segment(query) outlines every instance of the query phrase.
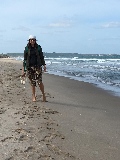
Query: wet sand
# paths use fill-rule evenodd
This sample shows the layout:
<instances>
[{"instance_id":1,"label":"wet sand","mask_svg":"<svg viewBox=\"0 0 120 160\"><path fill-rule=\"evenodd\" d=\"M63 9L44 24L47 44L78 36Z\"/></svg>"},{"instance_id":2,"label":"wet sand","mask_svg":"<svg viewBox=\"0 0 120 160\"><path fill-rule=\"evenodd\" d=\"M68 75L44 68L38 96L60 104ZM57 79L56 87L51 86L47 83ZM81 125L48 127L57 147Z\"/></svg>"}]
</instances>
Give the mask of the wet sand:
<instances>
[{"instance_id":1,"label":"wet sand","mask_svg":"<svg viewBox=\"0 0 120 160\"><path fill-rule=\"evenodd\" d=\"M20 83L20 78L22 62L19 62L8 58L4 59L0 58L1 73L0 80L0 160L38 160L36 159L45 160L78 160L119 160L120 158L120 97L114 96L103 90L94 86L91 84L68 79L68 78L51 75L47 73L43 73L43 80L45 88L45 92L48 102L42 102L42 95L38 87L36 88L37 96L37 101L32 103L32 98L30 85L28 81L26 82L25 86Z\"/></svg>"}]
</instances>

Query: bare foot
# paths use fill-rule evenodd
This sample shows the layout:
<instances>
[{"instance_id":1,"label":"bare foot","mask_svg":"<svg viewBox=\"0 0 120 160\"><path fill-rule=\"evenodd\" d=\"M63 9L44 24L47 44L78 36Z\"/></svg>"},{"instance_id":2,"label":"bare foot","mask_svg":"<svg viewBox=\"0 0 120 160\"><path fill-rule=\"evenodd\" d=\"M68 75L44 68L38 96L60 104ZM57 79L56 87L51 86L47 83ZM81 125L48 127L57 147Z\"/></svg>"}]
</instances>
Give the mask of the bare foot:
<instances>
[{"instance_id":1,"label":"bare foot","mask_svg":"<svg viewBox=\"0 0 120 160\"><path fill-rule=\"evenodd\" d=\"M36 96L33 96L32 101L35 102L36 100Z\"/></svg>"},{"instance_id":2,"label":"bare foot","mask_svg":"<svg viewBox=\"0 0 120 160\"><path fill-rule=\"evenodd\" d=\"M44 93L43 96L43 102L46 102L46 97Z\"/></svg>"}]
</instances>

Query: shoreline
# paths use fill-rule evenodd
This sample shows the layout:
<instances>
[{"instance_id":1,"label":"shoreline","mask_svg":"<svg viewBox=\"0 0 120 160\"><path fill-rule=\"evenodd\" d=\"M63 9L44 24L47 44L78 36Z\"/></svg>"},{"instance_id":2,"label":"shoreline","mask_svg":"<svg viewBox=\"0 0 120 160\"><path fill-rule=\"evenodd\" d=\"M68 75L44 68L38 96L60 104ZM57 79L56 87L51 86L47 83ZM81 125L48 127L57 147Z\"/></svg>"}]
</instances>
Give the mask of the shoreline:
<instances>
[{"instance_id":1,"label":"shoreline","mask_svg":"<svg viewBox=\"0 0 120 160\"><path fill-rule=\"evenodd\" d=\"M52 74L62 76L70 78L68 79L73 79L81 82L81 81L90 83L98 87L98 88L102 88L102 89L107 91L111 94L115 96L116 96L120 97L120 91L119 86L120 82L119 84L119 79L118 77L118 81L117 83L117 79L116 77L114 82L113 78L110 78L110 80L109 77L110 76L110 77L114 77L115 76L111 74L111 76L110 75L107 75L109 76L105 78L103 74L103 78L104 77L102 80L99 76L99 74L97 78L96 79L93 74L93 77L95 78L89 78L88 79L85 75L85 78L83 73L83 78L82 75L79 77L75 76L77 75L73 76L71 76L73 75L69 76L69 73L66 75L61 72L60 74L60 71L58 75L57 71L53 72L54 71L49 71L49 74ZM14 53L11 53L12 56L12 54L14 55L13 57L15 58L16 55L17 59L18 61L23 59L23 54L24 53L17 53L18 56ZM114 57L116 60L116 55L117 57L119 61L119 55L117 56L117 54L111 54L113 55L112 58ZM90 54L82 54L87 57ZM112 74L115 71L111 71ZM109 55L103 54L106 56L107 56ZM107 78L108 79L109 79L109 80L107 81L106 80ZM93 58L94 61L94 58L97 56L91 58ZM45 54L49 54L51 53L47 53ZM22 56L21 58L20 54L22 55ZM118 72L118 76L119 78L119 74ZM50 57L47 55L46 55L46 56ZM107 58L109 59L111 57ZM97 55L99 54L94 54ZM99 62L99 57L98 60ZM117 75L116 71L115 72ZM51 54L53 54L52 52ZM48 63L49 64L49 60ZM114 61L113 63L115 63ZM100 65L99 63L98 65ZM49 65L47 66L49 67ZM105 81L107 82L105 82L103 81ZM81 71L82 73L82 70Z\"/></svg>"},{"instance_id":2,"label":"shoreline","mask_svg":"<svg viewBox=\"0 0 120 160\"><path fill-rule=\"evenodd\" d=\"M10 159L21 159L23 158L28 160L32 158L32 160L41 159L55 159L59 160L63 159L70 160L94 160L98 159L115 160L119 160L120 158L119 152L120 148L120 98L112 95L108 92L89 83L73 80L65 77L44 73L43 76L43 81L45 88L45 92L48 102L45 103L41 102L42 98L38 86L36 89L37 101L32 103L31 90L29 82L26 82L25 86L20 84L20 80L19 77L21 72L20 70L22 62L11 59L0 60L1 62L1 73L0 86L1 84L0 93L1 98L0 111L1 118L0 127L0 146L1 144L0 152L1 160Z\"/></svg>"},{"instance_id":3,"label":"shoreline","mask_svg":"<svg viewBox=\"0 0 120 160\"><path fill-rule=\"evenodd\" d=\"M107 83L102 83L97 81L91 80L87 80L81 77L77 78L79 77L73 76L74 77L67 75L62 74L64 73L60 73L58 74L57 72L49 71L49 74L60 76L62 76L63 78L63 76L68 78L71 79L75 80L76 82L76 80L80 82L85 82L86 84L86 82L91 84L108 92L114 96L120 97L120 91L118 85L117 87L113 85L105 84ZM14 61L14 59L18 61L23 61L21 60L20 60L13 58ZM119 86L119 83L118 84Z\"/></svg>"},{"instance_id":4,"label":"shoreline","mask_svg":"<svg viewBox=\"0 0 120 160\"><path fill-rule=\"evenodd\" d=\"M48 73L48 74L62 77L68 78L68 79L80 82L88 83L94 86L107 92L109 93L107 94L111 94L111 95L116 97L120 97L120 93L118 91L117 93L118 89L116 87L116 90L115 90L109 86L107 86L103 84L96 83L83 80L79 80L75 78L77 77L73 78L66 75L62 75L62 74L59 75L55 73Z\"/></svg>"}]
</instances>

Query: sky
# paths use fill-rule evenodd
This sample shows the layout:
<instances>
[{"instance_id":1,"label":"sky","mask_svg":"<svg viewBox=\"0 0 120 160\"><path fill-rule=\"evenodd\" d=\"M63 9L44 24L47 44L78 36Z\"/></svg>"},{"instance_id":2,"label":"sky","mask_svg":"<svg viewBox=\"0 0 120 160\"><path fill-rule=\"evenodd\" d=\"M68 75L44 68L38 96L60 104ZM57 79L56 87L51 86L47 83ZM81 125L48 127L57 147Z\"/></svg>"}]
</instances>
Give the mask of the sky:
<instances>
[{"instance_id":1,"label":"sky","mask_svg":"<svg viewBox=\"0 0 120 160\"><path fill-rule=\"evenodd\" d=\"M120 54L120 0L33 0L0 0L0 53L23 53L28 39L29 35L35 35L38 41L37 42L42 48L44 52L68 53L91 54Z\"/></svg>"}]
</instances>

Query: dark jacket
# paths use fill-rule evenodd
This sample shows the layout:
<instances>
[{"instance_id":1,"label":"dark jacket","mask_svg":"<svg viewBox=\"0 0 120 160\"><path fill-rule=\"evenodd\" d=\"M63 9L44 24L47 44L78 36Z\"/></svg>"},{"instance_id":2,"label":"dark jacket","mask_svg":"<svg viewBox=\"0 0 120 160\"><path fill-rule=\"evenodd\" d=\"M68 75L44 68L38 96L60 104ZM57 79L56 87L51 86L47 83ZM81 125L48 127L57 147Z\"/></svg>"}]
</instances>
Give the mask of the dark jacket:
<instances>
[{"instance_id":1,"label":"dark jacket","mask_svg":"<svg viewBox=\"0 0 120 160\"><path fill-rule=\"evenodd\" d=\"M45 62L42 50L41 46L36 43L34 47L35 48L31 47L32 46L28 43L26 47L25 46L24 55L24 61L23 64L25 69L25 66L27 70L30 66L31 67L30 65L31 61L30 63L31 59L31 55L33 54L34 51L34 56L36 56L36 62L35 66L37 66L42 67L40 66L45 65Z\"/></svg>"}]
</instances>

